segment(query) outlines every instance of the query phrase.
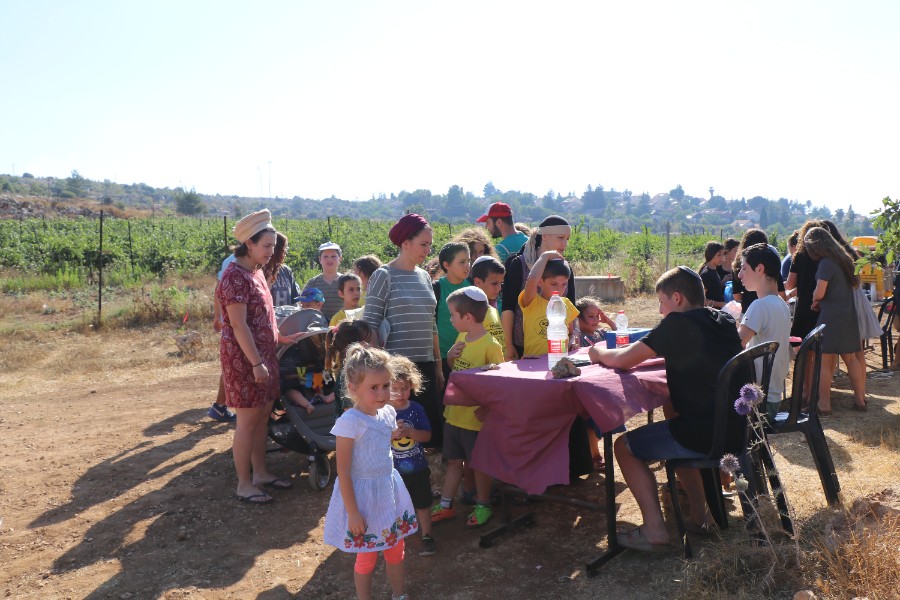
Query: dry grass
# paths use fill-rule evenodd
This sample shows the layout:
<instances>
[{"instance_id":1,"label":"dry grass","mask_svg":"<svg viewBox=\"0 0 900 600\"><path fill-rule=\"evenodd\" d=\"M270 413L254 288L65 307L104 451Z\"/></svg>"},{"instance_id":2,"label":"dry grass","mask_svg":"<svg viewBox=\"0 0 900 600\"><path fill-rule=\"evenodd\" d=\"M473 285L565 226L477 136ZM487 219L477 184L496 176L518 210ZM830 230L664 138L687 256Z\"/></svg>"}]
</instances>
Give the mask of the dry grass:
<instances>
[{"instance_id":1,"label":"dry grass","mask_svg":"<svg viewBox=\"0 0 900 600\"><path fill-rule=\"evenodd\" d=\"M822 567L821 573L816 579L816 585L826 599L836 599L856 597L866 597L871 600L896 599L900 593L900 515L892 515L881 520L877 527L851 528L848 538L831 550L823 543L819 545L818 561Z\"/></svg>"}]
</instances>

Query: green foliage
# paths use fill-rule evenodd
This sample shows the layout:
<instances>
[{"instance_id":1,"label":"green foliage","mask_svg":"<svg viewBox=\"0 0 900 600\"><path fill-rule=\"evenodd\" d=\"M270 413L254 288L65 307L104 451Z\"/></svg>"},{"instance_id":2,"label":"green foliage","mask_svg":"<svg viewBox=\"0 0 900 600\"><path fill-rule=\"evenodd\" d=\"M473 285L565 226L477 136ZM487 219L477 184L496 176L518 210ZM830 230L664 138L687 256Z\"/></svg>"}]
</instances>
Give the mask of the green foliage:
<instances>
[{"instance_id":1,"label":"green foliage","mask_svg":"<svg viewBox=\"0 0 900 600\"><path fill-rule=\"evenodd\" d=\"M5 292L78 288L97 284L99 263L103 265L105 286L127 287L159 285L168 277L215 273L230 251L232 220L198 218L130 219L131 240L129 244L129 221L112 218L104 219L103 255L99 254L99 221L82 217L75 219L52 219L0 220L0 269L4 274L1 289ZM612 272L624 276L630 293L652 291L655 281L665 268L665 235L655 233L646 227L637 235L589 225L583 219L575 228L565 255L583 275ZM395 221L336 218L318 220L276 219L273 225L290 239L286 262L301 283L319 272L316 257L318 245L333 240L343 248L342 270L349 270L354 259L365 254L376 254L386 262L395 257L398 251L388 240L388 231ZM696 235L672 234L670 265L685 264L696 267L702 260L702 250L710 234ZM173 315L182 308L169 309L162 292L148 293L141 301L149 314L158 310ZM433 223L435 248L440 248L461 227L444 223Z\"/></svg>"},{"instance_id":2,"label":"green foliage","mask_svg":"<svg viewBox=\"0 0 900 600\"><path fill-rule=\"evenodd\" d=\"M864 266L881 266L885 263L893 263L900 250L900 200L893 200L889 196L882 199L883 208L873 211L874 218L872 222L874 227L881 230L874 252L865 247L861 248L862 256L856 263L857 274ZM848 219L852 210L852 206L848 211Z\"/></svg>"},{"instance_id":3,"label":"green foliage","mask_svg":"<svg viewBox=\"0 0 900 600\"><path fill-rule=\"evenodd\" d=\"M189 192L181 191L177 194L175 200L177 212L183 215L191 216L201 214L206 211L205 205L200 195L192 188Z\"/></svg>"}]
</instances>

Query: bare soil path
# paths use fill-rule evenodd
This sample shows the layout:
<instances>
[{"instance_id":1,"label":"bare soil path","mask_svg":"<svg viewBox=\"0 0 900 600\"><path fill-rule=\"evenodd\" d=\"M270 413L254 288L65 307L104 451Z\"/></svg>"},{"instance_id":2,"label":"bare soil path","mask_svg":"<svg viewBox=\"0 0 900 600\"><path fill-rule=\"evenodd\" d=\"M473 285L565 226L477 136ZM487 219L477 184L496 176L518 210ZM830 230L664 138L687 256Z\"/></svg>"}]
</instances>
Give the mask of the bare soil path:
<instances>
[{"instance_id":1,"label":"bare soil path","mask_svg":"<svg viewBox=\"0 0 900 600\"><path fill-rule=\"evenodd\" d=\"M214 335L204 333L204 353L190 361L176 355L168 328L86 334L15 334L0 340L0 596L18 598L262 598L353 598L352 557L322 544L322 526L330 491L314 492L307 483L305 458L293 452L269 455L273 472L294 480L294 489L279 492L272 506L249 506L233 500L234 474L230 451L233 426L210 421L204 415L215 393L218 373ZM624 553L595 578L586 578L583 565L604 549L606 530L602 514L573 507L536 503L536 524L501 540L492 549L480 549L476 532L466 531L462 518L435 526L439 555L422 559L412 550L406 563L412 598L618 598L655 598L677 595L684 566L677 552L657 558ZM867 414L849 411L850 395L844 390L835 393L835 415L825 423L846 498L879 490L897 480L900 402L895 378L869 379L872 407ZM807 450L798 437L778 443L779 457L798 514L813 532L829 515ZM602 479L595 475L556 492L602 502ZM627 490L618 485L619 523L638 523L641 519ZM381 565L376 574L376 597L390 597ZM743 540L739 526L729 528L726 539Z\"/></svg>"}]
</instances>

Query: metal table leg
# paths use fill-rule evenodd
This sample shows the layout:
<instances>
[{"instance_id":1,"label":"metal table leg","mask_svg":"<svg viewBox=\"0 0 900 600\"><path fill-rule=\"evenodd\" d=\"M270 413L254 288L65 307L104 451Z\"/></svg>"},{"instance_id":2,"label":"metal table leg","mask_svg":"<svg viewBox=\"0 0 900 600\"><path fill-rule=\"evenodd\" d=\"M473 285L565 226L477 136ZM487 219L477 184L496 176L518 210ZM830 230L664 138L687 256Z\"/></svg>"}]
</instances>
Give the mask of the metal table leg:
<instances>
[{"instance_id":1,"label":"metal table leg","mask_svg":"<svg viewBox=\"0 0 900 600\"><path fill-rule=\"evenodd\" d=\"M603 565L622 552L627 549L618 544L616 528L616 517L613 445L612 444L612 433L604 433L604 440L606 510L608 538L607 550L597 558L586 564L586 572L589 577L595 576Z\"/></svg>"}]
</instances>

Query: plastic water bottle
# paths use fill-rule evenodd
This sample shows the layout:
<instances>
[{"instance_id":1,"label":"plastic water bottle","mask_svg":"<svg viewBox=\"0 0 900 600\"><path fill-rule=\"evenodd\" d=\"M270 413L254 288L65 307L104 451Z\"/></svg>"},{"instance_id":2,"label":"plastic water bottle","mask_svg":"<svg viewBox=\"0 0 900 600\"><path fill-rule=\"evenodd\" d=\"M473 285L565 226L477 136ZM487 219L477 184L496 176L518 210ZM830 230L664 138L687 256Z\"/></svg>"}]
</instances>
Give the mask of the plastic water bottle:
<instances>
[{"instance_id":1,"label":"plastic water bottle","mask_svg":"<svg viewBox=\"0 0 900 600\"><path fill-rule=\"evenodd\" d=\"M628 330L628 320L624 310L620 310L615 318L616 330L616 348L626 346L630 341Z\"/></svg>"},{"instance_id":2,"label":"plastic water bottle","mask_svg":"<svg viewBox=\"0 0 900 600\"><path fill-rule=\"evenodd\" d=\"M567 355L568 343L568 329L565 322L567 310L565 305L558 293L554 293L549 301L546 309L548 324L547 329L548 351L548 369L552 369L560 359Z\"/></svg>"}]
</instances>

